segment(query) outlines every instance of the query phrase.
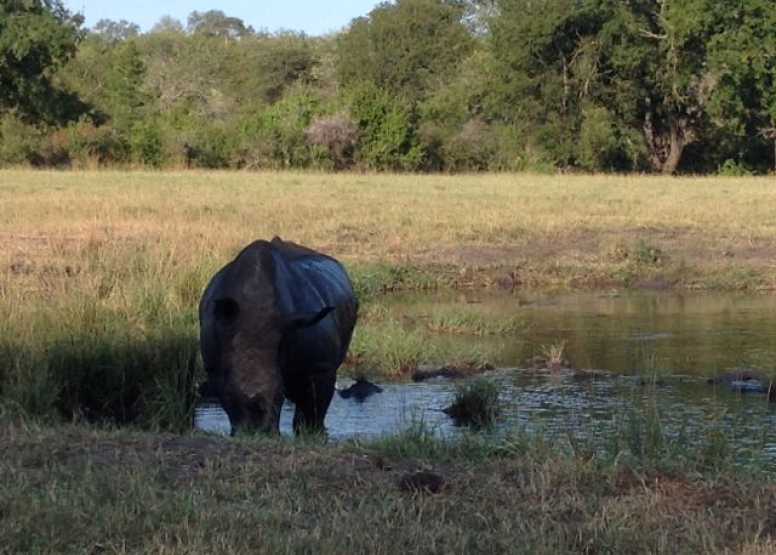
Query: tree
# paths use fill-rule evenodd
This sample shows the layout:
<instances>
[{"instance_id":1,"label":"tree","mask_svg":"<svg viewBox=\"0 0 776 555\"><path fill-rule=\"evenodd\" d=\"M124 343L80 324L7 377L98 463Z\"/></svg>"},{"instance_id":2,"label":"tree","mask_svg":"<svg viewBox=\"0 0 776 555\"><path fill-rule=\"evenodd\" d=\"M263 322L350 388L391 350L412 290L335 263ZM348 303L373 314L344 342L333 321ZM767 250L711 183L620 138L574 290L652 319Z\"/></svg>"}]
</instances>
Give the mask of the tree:
<instances>
[{"instance_id":1,"label":"tree","mask_svg":"<svg viewBox=\"0 0 776 555\"><path fill-rule=\"evenodd\" d=\"M461 0L457 3L462 5L464 9L463 21L472 31L475 35L482 35L486 34L491 18L496 17L498 0Z\"/></svg>"},{"instance_id":2,"label":"tree","mask_svg":"<svg viewBox=\"0 0 776 555\"><path fill-rule=\"evenodd\" d=\"M81 26L82 16L71 14L59 0L4 0L0 5L0 112L13 111L28 123L40 122L53 123L75 119L87 109L73 94L55 85L54 74L75 54L77 45L82 37Z\"/></svg>"},{"instance_id":3,"label":"tree","mask_svg":"<svg viewBox=\"0 0 776 555\"><path fill-rule=\"evenodd\" d=\"M309 38L301 34L290 32L284 32L271 35L257 35L241 42L238 48L238 58L233 69L240 88L240 97L270 104L277 102L285 95L286 91L296 83L306 85L311 83L314 67L316 62Z\"/></svg>"},{"instance_id":4,"label":"tree","mask_svg":"<svg viewBox=\"0 0 776 555\"><path fill-rule=\"evenodd\" d=\"M594 103L600 92L597 79L599 72L599 52L593 37L602 27L606 19L594 0L587 2L575 0L501 0L499 17L492 20L489 43L492 60L491 69L492 89L485 103L488 117L525 128L524 150L539 150L557 166L562 167L575 164L577 141L586 104Z\"/></svg>"},{"instance_id":5,"label":"tree","mask_svg":"<svg viewBox=\"0 0 776 555\"><path fill-rule=\"evenodd\" d=\"M93 28L94 32L110 44L114 44L128 39L135 38L139 35L140 29L138 25L125 20L121 20L117 22L107 19L102 19L97 22Z\"/></svg>"},{"instance_id":6,"label":"tree","mask_svg":"<svg viewBox=\"0 0 776 555\"><path fill-rule=\"evenodd\" d=\"M768 0L748 0L737 9L720 10L713 1L705 9L722 11L718 16L727 32L716 34L709 43L709 66L715 81L715 86L709 104L710 113L720 125L739 138L736 161L760 170L765 170L764 158L770 158L770 169L776 168L776 33L776 4ZM771 140L770 156L764 156L763 143Z\"/></svg>"},{"instance_id":7,"label":"tree","mask_svg":"<svg viewBox=\"0 0 776 555\"><path fill-rule=\"evenodd\" d=\"M586 113L595 107L605 107L613 118L612 125L639 129L651 169L669 174L677 171L686 147L708 131L710 124L707 108L716 83L708 64L708 44L725 30L723 16L730 6L706 0L634 0L627 2L612 0L502 0L492 30L491 47L495 61L496 107L507 111L500 117L522 117L538 122L538 135L544 134L546 148L553 148L556 158L565 158L572 163L577 162L577 137ZM547 143L553 139L566 144L563 148ZM616 149L628 147L629 141L624 139ZM633 158L623 151L622 160Z\"/></svg>"},{"instance_id":8,"label":"tree","mask_svg":"<svg viewBox=\"0 0 776 555\"><path fill-rule=\"evenodd\" d=\"M184 117L189 116L222 119L231 105L224 92L227 85L237 77L233 61L235 45L230 40L226 43L210 35L189 35L172 27L155 30L140 37L137 42L146 70L145 84L150 94L157 101L160 111L177 113Z\"/></svg>"},{"instance_id":9,"label":"tree","mask_svg":"<svg viewBox=\"0 0 776 555\"><path fill-rule=\"evenodd\" d=\"M395 95L401 95L412 101L420 100L450 77L460 60L465 59L473 49L473 39L462 21L465 9L459 3L436 0L397 0L395 4L382 3L366 17L355 19L339 39L337 65L340 82L346 87L362 81L371 81Z\"/></svg>"},{"instance_id":10,"label":"tree","mask_svg":"<svg viewBox=\"0 0 776 555\"><path fill-rule=\"evenodd\" d=\"M356 160L362 167L374 170L411 171L420 169L423 159L423 149L418 143L413 124L412 110L399 98L369 81L364 81L348 91L350 116L358 128L359 141L355 155Z\"/></svg>"},{"instance_id":11,"label":"tree","mask_svg":"<svg viewBox=\"0 0 776 555\"><path fill-rule=\"evenodd\" d=\"M253 29L249 26L245 26L244 22L239 18L227 16L222 10L210 10L205 12L193 11L188 18L188 29L190 33L196 34L200 34L227 39L240 39L253 34Z\"/></svg>"},{"instance_id":12,"label":"tree","mask_svg":"<svg viewBox=\"0 0 776 555\"><path fill-rule=\"evenodd\" d=\"M143 89L146 68L141 58L137 45L134 41L128 41L119 44L110 51L110 67L105 80L105 94L102 107L107 113L116 127L123 129L129 129L134 125L140 114L139 112L146 103L147 96Z\"/></svg>"}]
</instances>

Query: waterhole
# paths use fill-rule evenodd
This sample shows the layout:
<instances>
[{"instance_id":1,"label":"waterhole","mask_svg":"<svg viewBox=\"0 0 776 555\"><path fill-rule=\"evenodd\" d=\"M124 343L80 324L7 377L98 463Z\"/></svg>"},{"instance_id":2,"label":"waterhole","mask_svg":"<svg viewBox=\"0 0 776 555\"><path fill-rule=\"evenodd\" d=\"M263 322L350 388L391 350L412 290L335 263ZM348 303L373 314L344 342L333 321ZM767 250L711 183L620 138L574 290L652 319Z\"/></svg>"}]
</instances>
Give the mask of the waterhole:
<instances>
[{"instance_id":1,"label":"waterhole","mask_svg":"<svg viewBox=\"0 0 776 555\"><path fill-rule=\"evenodd\" d=\"M462 293L395 295L380 299L387 316L410 328L423 331L430 345L454 342L458 349L487 350L497 359L497 369L481 375L497 384L503 411L493 431L518 428L528 433L573 437L605 437L635 413L649 412L658 417L664 434L691 439L711 424L727 431L739 447L756 447L776 461L776 439L770 436L776 425L776 403L769 403L766 394L741 394L726 386L707 383L709 377L740 369L772 375L776 353L776 296L763 294L638 291L574 292L562 291L522 291L511 294ZM464 380L437 378L422 382L382 382L383 391L360 402L335 394L325 424L333 440L355 437L374 437L418 425L444 437L465 432L443 412ZM445 314L470 312L485 320L505 318L518 323L505 333L477 335L463 329L445 330ZM594 379L534 368L529 360L561 344L569 366L599 373ZM195 424L199 429L228 434L229 422L219 405L203 404L196 408ZM287 402L281 414L281 433L290 433L294 406ZM337 383L338 390L347 387L353 381L343 377ZM441 365L444 360L430 362Z\"/></svg>"}]
</instances>

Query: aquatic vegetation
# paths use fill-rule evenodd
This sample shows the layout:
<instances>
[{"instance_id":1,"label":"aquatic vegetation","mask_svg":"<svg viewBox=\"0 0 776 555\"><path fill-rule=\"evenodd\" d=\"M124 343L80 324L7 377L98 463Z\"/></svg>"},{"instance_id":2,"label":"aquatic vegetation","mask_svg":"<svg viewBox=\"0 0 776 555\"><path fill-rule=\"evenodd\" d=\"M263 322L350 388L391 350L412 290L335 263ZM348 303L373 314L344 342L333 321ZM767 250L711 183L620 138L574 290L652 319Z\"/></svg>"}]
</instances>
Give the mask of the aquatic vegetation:
<instances>
[{"instance_id":1,"label":"aquatic vegetation","mask_svg":"<svg viewBox=\"0 0 776 555\"><path fill-rule=\"evenodd\" d=\"M523 315L518 312L506 313L502 310L497 310L490 306L482 310L477 304L463 306L447 305L436 306L426 324L427 328L432 331L442 333L471 335L476 336L487 336L515 334L525 329L525 323Z\"/></svg>"},{"instance_id":2,"label":"aquatic vegetation","mask_svg":"<svg viewBox=\"0 0 776 555\"><path fill-rule=\"evenodd\" d=\"M372 323L357 326L351 343L351 363L357 367L374 368L379 369L382 376L389 378L408 377L417 365L426 361L429 354L428 342L421 332L407 328L393 320L387 320L377 324Z\"/></svg>"},{"instance_id":3,"label":"aquatic vegetation","mask_svg":"<svg viewBox=\"0 0 776 555\"><path fill-rule=\"evenodd\" d=\"M478 428L486 427L494 423L501 411L498 386L494 382L479 377L474 379L469 383L459 386L451 405L445 408L444 412L450 416L457 424Z\"/></svg>"},{"instance_id":4,"label":"aquatic vegetation","mask_svg":"<svg viewBox=\"0 0 776 555\"><path fill-rule=\"evenodd\" d=\"M432 272L428 269L410 265L397 265L384 262L379 262L370 264L352 263L345 265L351 277L357 296L362 302L367 301L378 295L395 291L410 290L424 290L435 289L441 285L441 276Z\"/></svg>"},{"instance_id":5,"label":"aquatic vegetation","mask_svg":"<svg viewBox=\"0 0 776 555\"><path fill-rule=\"evenodd\" d=\"M548 363L563 365L567 363L565 356L566 343L565 339L560 341L546 345L541 345L539 349L540 356L544 357Z\"/></svg>"}]
</instances>

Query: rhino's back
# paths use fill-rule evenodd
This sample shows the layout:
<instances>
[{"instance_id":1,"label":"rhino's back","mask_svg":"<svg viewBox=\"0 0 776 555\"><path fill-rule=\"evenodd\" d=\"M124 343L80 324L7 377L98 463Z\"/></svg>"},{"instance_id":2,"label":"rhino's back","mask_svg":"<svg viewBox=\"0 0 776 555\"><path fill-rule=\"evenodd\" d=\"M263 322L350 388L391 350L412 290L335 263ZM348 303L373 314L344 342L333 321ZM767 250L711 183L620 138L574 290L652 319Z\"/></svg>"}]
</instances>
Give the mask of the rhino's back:
<instances>
[{"instance_id":1,"label":"rhino's back","mask_svg":"<svg viewBox=\"0 0 776 555\"><path fill-rule=\"evenodd\" d=\"M349 278L343 266L331 257L292 243L283 242L276 238L272 241L273 275L276 307L280 316L297 313L314 313L333 306L333 312L313 326L298 330L289 344L290 348L306 355L308 359L336 369L345 357L357 317L358 304Z\"/></svg>"}]
</instances>

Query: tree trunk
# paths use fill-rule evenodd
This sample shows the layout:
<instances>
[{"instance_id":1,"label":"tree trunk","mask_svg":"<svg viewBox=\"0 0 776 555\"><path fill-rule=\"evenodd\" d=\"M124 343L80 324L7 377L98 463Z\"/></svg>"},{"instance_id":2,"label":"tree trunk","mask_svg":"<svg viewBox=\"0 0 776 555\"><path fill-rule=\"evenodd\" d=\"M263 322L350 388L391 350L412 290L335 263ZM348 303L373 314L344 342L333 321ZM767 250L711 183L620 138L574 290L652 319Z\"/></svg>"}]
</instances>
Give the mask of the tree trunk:
<instances>
[{"instance_id":1,"label":"tree trunk","mask_svg":"<svg viewBox=\"0 0 776 555\"><path fill-rule=\"evenodd\" d=\"M664 175L673 175L677 169L685 146L687 142L685 130L687 126L687 120L684 118L669 118L669 151L661 170Z\"/></svg>"},{"instance_id":2,"label":"tree trunk","mask_svg":"<svg viewBox=\"0 0 776 555\"><path fill-rule=\"evenodd\" d=\"M761 135L767 139L773 140L774 145L774 156L773 167L776 171L776 126L773 126L773 122L771 127L761 131Z\"/></svg>"},{"instance_id":3,"label":"tree trunk","mask_svg":"<svg viewBox=\"0 0 776 555\"><path fill-rule=\"evenodd\" d=\"M692 142L689 118L675 115L668 115L665 122L655 123L655 112L650 98L645 99L646 106L645 117L643 127L651 164L655 170L667 175L671 175L675 173L681 160L681 156L686 145Z\"/></svg>"}]
</instances>

